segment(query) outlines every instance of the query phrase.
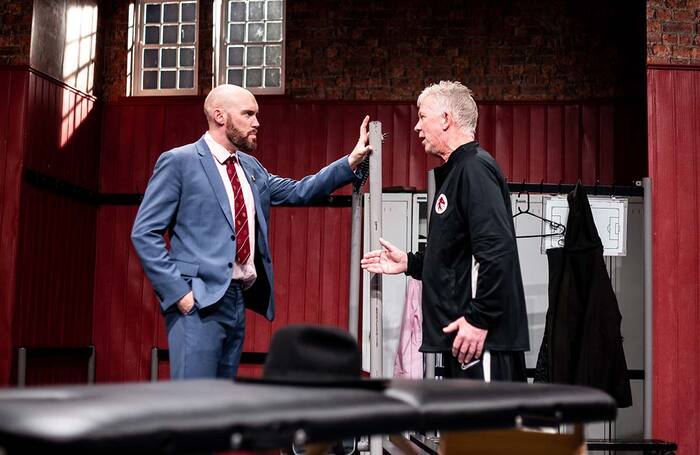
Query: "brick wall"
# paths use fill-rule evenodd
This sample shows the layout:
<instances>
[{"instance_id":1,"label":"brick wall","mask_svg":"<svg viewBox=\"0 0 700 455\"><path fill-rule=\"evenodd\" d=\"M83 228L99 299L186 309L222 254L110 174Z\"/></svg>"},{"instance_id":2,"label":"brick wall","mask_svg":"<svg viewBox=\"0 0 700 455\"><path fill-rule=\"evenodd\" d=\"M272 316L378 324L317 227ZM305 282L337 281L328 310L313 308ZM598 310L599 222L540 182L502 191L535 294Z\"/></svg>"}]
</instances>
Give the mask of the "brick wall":
<instances>
[{"instance_id":1,"label":"brick wall","mask_svg":"<svg viewBox=\"0 0 700 455\"><path fill-rule=\"evenodd\" d=\"M700 65L700 0L648 0L647 5L647 63L654 64Z\"/></svg>"},{"instance_id":2,"label":"brick wall","mask_svg":"<svg viewBox=\"0 0 700 455\"><path fill-rule=\"evenodd\" d=\"M32 1L22 0L0 0L0 65L29 65L32 18Z\"/></svg>"},{"instance_id":3,"label":"brick wall","mask_svg":"<svg viewBox=\"0 0 700 455\"><path fill-rule=\"evenodd\" d=\"M403 0L379 2L356 0L340 2L332 8L326 8L324 0L288 1L287 92L302 97L340 99L411 99L427 83L442 79L459 79L471 86L479 99L508 100L570 99L636 95L643 92L644 38L644 9L641 3L637 8L599 1L588 2L548 1L480 2Z\"/></svg>"},{"instance_id":4,"label":"brick wall","mask_svg":"<svg viewBox=\"0 0 700 455\"><path fill-rule=\"evenodd\" d=\"M108 98L115 99L126 94L127 56L127 46L129 10L129 2L121 0L110 2L102 2L99 13L104 31L98 46L103 57L102 66L102 86L97 88L96 95L100 98Z\"/></svg>"},{"instance_id":5,"label":"brick wall","mask_svg":"<svg viewBox=\"0 0 700 455\"><path fill-rule=\"evenodd\" d=\"M426 2L419 0L349 0L331 3L326 0L287 0L286 94L300 98L339 100L412 100L427 83L442 79L459 79L473 87L478 98L484 100L562 100L644 95L644 4L640 2L636 8L614 2L593 1L581 4L564 0L547 0L504 2L470 2L470 9L463 8L464 2L453 0ZM104 98L113 100L125 93L127 0L106 2L102 12L106 13ZM200 0L200 92L207 93L212 72L210 28L212 0Z\"/></svg>"}]
</instances>

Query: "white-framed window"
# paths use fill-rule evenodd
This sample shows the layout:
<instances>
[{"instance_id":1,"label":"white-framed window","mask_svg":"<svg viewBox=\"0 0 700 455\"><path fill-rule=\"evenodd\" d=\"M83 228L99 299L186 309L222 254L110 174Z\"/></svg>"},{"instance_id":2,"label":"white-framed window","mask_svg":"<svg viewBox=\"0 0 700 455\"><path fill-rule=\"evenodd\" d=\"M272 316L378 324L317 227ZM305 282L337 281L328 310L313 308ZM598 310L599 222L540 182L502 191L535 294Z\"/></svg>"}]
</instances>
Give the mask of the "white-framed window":
<instances>
[{"instance_id":1,"label":"white-framed window","mask_svg":"<svg viewBox=\"0 0 700 455\"><path fill-rule=\"evenodd\" d=\"M216 44L217 60L217 83L229 83L244 87L256 94L284 94L285 14L285 0L217 0L215 7L220 13L214 35L219 37Z\"/></svg>"},{"instance_id":2,"label":"white-framed window","mask_svg":"<svg viewBox=\"0 0 700 455\"><path fill-rule=\"evenodd\" d=\"M197 86L198 2L194 0L177 1L140 0L135 3L130 17L134 20L129 25L129 34L134 36L129 42L134 44L129 50L129 63L133 62L133 69L130 64L128 78L132 95L197 95Z\"/></svg>"}]
</instances>

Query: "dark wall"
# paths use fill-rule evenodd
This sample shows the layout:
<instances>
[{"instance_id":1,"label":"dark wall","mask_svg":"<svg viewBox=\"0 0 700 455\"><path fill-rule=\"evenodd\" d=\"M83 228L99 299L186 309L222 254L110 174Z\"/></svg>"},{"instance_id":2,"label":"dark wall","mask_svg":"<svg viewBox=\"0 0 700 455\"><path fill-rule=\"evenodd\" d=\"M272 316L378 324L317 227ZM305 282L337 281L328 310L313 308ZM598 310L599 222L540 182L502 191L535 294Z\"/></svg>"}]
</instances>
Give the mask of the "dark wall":
<instances>
[{"instance_id":1,"label":"dark wall","mask_svg":"<svg viewBox=\"0 0 700 455\"><path fill-rule=\"evenodd\" d=\"M473 89L478 100L563 100L643 95L644 33L644 10L642 1L636 7L609 2L527 1L466 2L454 0L427 2L421 0L373 2L359 0L339 2L331 8L323 0L288 2L287 67L288 93L296 96L332 99L413 99L426 83L447 79L461 80Z\"/></svg>"},{"instance_id":2,"label":"dark wall","mask_svg":"<svg viewBox=\"0 0 700 455\"><path fill-rule=\"evenodd\" d=\"M5 65L25 65L29 64L31 34L32 22L32 8L33 2L29 0L0 0L0 44L0 64Z\"/></svg>"},{"instance_id":3,"label":"dark wall","mask_svg":"<svg viewBox=\"0 0 700 455\"><path fill-rule=\"evenodd\" d=\"M403 0L379 1L358 0L338 2L319 0L287 1L286 94L299 98L334 100L413 100L426 84L443 79L458 79L473 88L478 100L573 100L619 97L644 98L645 20L644 3L547 1L481 2ZM105 76L104 99L114 100L125 94L127 1L121 0L106 4ZM206 93L211 72L210 46L211 35L200 32L200 71L201 93ZM212 0L201 0L199 18L212 19Z\"/></svg>"}]
</instances>

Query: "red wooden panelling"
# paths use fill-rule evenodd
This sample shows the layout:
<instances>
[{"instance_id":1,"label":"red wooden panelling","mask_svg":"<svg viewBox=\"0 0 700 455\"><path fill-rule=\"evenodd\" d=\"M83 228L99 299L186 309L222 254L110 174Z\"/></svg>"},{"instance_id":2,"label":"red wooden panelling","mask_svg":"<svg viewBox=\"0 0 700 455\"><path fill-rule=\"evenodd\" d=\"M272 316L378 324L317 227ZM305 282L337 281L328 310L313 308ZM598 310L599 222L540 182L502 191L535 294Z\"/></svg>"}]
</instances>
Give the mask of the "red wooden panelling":
<instances>
[{"instance_id":1,"label":"red wooden panelling","mask_svg":"<svg viewBox=\"0 0 700 455\"><path fill-rule=\"evenodd\" d=\"M99 160L100 116L93 98L75 91L37 73L29 72L27 154L25 167L70 183L93 190L97 189L97 170Z\"/></svg>"},{"instance_id":2,"label":"red wooden panelling","mask_svg":"<svg viewBox=\"0 0 700 455\"><path fill-rule=\"evenodd\" d=\"M520 182L574 183L580 178L586 184L630 184L632 178L639 179L645 175L644 150L637 147L644 133L644 118L634 124L634 109L626 103L559 103L513 104L488 102L481 105L477 139L496 157L509 181ZM424 190L427 170L438 164L436 160L426 157L413 129L416 119L416 107L411 103L347 103L337 104L261 98L259 102L261 127L257 156L270 171L282 175L299 178L351 150L356 141L359 124L365 114L381 122L387 135L383 147L383 182L385 186L408 185ZM161 101L126 101L105 107L103 140L104 154L100 176L100 190L106 193L126 193L143 191L158 155L166 150L198 139L205 130L200 98L168 99ZM338 194L349 194L344 188Z\"/></svg>"},{"instance_id":3,"label":"red wooden panelling","mask_svg":"<svg viewBox=\"0 0 700 455\"><path fill-rule=\"evenodd\" d=\"M24 183L22 190L21 228L17 266L17 303L13 325L15 346L26 346L59 347L66 346L86 346L92 343L93 284L95 249L95 230L96 207L60 196ZM27 370L27 384L66 382L85 382L85 363L62 360L52 365L44 360L36 360ZM72 365L68 368L61 368L65 364Z\"/></svg>"},{"instance_id":4,"label":"red wooden panelling","mask_svg":"<svg viewBox=\"0 0 700 455\"><path fill-rule=\"evenodd\" d=\"M697 380L700 375L700 353L697 335L700 324L700 241L698 237L698 226L700 222L700 103L700 71L691 69L651 69L647 70L648 92L649 154L649 169L653 187L653 303L654 307L653 348L654 361L653 376L653 432L655 437L677 441L681 453L698 453L700 446L700 386Z\"/></svg>"},{"instance_id":5,"label":"red wooden panelling","mask_svg":"<svg viewBox=\"0 0 700 455\"><path fill-rule=\"evenodd\" d=\"M86 202L80 202L47 189L41 189L23 182L19 219L16 307L13 324L13 346L44 346L48 347L83 346L91 343L92 333L93 287L97 206ZM54 80L28 70L27 108L25 129L26 141L24 168L94 191L97 189L100 139L99 128L100 120L92 97L77 92ZM72 382L85 380L85 364L63 360L57 363L38 360L28 367L28 383ZM58 367L63 364L72 366L65 368Z\"/></svg>"},{"instance_id":6,"label":"red wooden panelling","mask_svg":"<svg viewBox=\"0 0 700 455\"><path fill-rule=\"evenodd\" d=\"M271 173L299 179L349 152L357 141L359 124L366 113L381 122L387 135L383 145L383 185L413 186L422 191L426 186L426 170L439 163L426 155L413 129L418 114L414 103L357 102L336 104L263 97L259 98L261 126L257 156ZM622 151L609 144L617 135L617 103L531 104L485 103L481 106L478 136L484 147L493 152L511 181L571 183L582 177L587 183L611 183L617 173L611 157ZM259 316L248 312L245 351L266 352L273 330L290 323L303 321L346 327L349 265L350 210L345 208L274 208L271 215L270 234L275 276L276 320L271 324ZM129 242L129 234L136 207L102 206L98 213L95 286L94 339L99 352L98 381L147 379L151 346L166 346L165 332L156 302ZM143 192L160 152L196 140L205 130L201 98L144 99L127 100L104 107L100 191L106 193ZM260 372L258 367L245 367L241 372ZM345 186L337 194L349 194L350 188ZM636 134L645 134L637 125Z\"/></svg>"},{"instance_id":7,"label":"red wooden panelling","mask_svg":"<svg viewBox=\"0 0 700 455\"><path fill-rule=\"evenodd\" d=\"M8 384L12 361L12 322L16 298L16 263L18 251L19 225L19 214L21 187L21 173L25 151L25 123L27 87L28 75L26 70L14 69L0 69L0 252L0 274L3 278L3 284L0 288L0 384Z\"/></svg>"}]
</instances>

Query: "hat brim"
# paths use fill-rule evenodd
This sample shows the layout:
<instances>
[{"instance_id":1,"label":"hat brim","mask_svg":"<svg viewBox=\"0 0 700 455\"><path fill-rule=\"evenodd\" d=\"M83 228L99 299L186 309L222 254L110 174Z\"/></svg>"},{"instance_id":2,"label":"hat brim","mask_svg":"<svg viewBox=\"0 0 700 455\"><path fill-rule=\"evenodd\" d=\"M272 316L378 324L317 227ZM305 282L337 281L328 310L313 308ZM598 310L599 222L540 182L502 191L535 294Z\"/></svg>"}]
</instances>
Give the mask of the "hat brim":
<instances>
[{"instance_id":1,"label":"hat brim","mask_svg":"<svg viewBox=\"0 0 700 455\"><path fill-rule=\"evenodd\" d=\"M359 378L355 380L345 379L340 379L342 380L322 378L317 379L311 378L306 379L278 377L263 378L243 377L237 377L234 382L257 384L267 384L308 387L333 388L351 388L371 390L382 390L386 389L391 381L388 379L381 379Z\"/></svg>"}]
</instances>

